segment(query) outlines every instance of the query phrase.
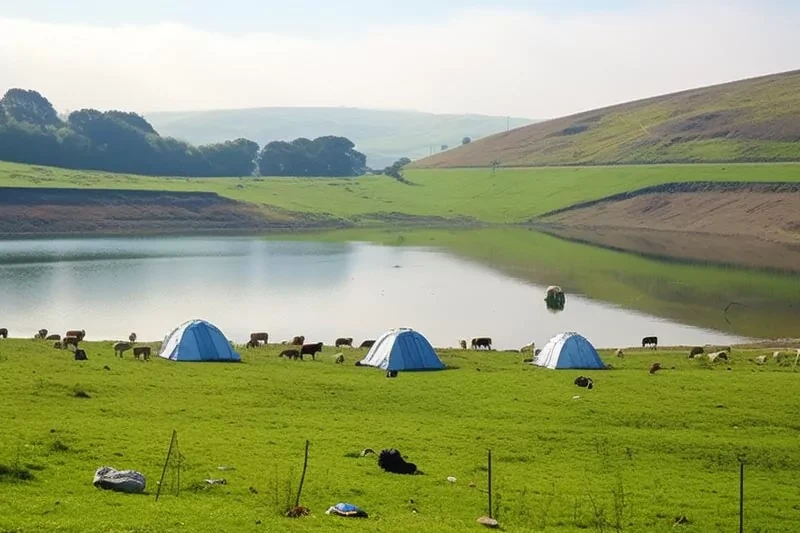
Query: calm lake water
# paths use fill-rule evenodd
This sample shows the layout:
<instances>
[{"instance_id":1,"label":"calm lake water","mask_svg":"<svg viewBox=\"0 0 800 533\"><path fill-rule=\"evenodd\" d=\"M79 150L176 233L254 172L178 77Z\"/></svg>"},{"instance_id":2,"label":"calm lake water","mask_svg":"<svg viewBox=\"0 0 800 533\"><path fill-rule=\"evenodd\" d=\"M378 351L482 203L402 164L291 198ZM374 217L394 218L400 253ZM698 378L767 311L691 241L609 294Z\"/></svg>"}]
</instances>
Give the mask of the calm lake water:
<instances>
[{"instance_id":1,"label":"calm lake water","mask_svg":"<svg viewBox=\"0 0 800 533\"><path fill-rule=\"evenodd\" d=\"M565 312L554 314L545 309L543 287L435 248L385 246L355 242L339 243L266 240L255 237L222 237L218 238L127 238L0 241L0 327L8 328L12 337L30 336L41 327L60 334L69 329L86 329L88 340L124 340L132 330L145 340L160 340L176 325L191 318L204 318L218 325L233 341L244 342L252 331L267 331L275 342L301 333L310 341L332 343L337 336L353 337L358 343L393 327L410 326L425 334L436 346L455 346L460 338L492 336L497 349L518 348L534 340L541 347L551 336L564 331L579 331L598 347L635 346L644 335L656 335L669 344L733 343L741 338L673 322L568 293Z\"/></svg>"}]
</instances>

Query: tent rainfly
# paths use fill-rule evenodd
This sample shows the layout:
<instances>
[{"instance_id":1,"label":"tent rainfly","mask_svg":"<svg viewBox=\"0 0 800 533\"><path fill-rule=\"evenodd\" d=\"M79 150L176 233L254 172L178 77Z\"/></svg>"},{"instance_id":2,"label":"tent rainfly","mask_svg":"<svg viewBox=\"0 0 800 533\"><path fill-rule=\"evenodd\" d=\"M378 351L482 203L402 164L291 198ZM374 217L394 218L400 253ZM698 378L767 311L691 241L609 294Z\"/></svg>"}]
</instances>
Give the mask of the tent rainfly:
<instances>
[{"instance_id":1,"label":"tent rainfly","mask_svg":"<svg viewBox=\"0 0 800 533\"><path fill-rule=\"evenodd\" d=\"M239 354L233 350L230 343L223 333L215 325L203 320L192 320L182 324L167 335L164 340L159 356L166 359L177 361L197 361L204 362L215 361L238 362L240 358Z\"/></svg>"},{"instance_id":2,"label":"tent rainfly","mask_svg":"<svg viewBox=\"0 0 800 533\"><path fill-rule=\"evenodd\" d=\"M532 364L551 369L604 369L605 367L596 350L590 342L578 333L569 332L557 335L548 342L534 359Z\"/></svg>"},{"instance_id":3,"label":"tent rainfly","mask_svg":"<svg viewBox=\"0 0 800 533\"><path fill-rule=\"evenodd\" d=\"M446 368L429 342L423 335L409 328L399 328L388 331L378 338L363 360L358 363L362 366L376 367L389 371L429 370L438 370Z\"/></svg>"}]
</instances>

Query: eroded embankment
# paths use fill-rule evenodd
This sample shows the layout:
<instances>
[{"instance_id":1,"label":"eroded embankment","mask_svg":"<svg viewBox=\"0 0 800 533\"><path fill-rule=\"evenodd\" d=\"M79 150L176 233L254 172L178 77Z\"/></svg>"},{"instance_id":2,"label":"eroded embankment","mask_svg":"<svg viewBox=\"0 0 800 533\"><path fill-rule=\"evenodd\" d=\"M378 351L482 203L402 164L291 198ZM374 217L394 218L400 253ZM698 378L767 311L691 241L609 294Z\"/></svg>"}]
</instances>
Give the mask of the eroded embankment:
<instances>
[{"instance_id":1,"label":"eroded embankment","mask_svg":"<svg viewBox=\"0 0 800 533\"><path fill-rule=\"evenodd\" d=\"M695 182L691 183L672 183L646 188L575 205L545 214L537 220L558 228L607 229L612 228L745 237L790 244L800 244L800 183Z\"/></svg>"},{"instance_id":2,"label":"eroded embankment","mask_svg":"<svg viewBox=\"0 0 800 533\"><path fill-rule=\"evenodd\" d=\"M66 189L33 188L0 188L0 237L26 236L108 234L141 234L162 233L269 231L343 227L344 223L337 219L290 212L235 201L213 193L199 192L177 192L142 190Z\"/></svg>"}]
</instances>

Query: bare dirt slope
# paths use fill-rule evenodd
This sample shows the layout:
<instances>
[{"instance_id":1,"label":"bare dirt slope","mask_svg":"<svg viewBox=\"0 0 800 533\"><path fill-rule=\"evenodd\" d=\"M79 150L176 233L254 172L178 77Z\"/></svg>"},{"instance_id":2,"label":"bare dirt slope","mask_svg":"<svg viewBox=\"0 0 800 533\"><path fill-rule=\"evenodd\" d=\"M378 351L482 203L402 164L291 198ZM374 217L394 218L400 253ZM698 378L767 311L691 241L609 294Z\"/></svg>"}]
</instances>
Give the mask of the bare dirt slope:
<instances>
[{"instance_id":1,"label":"bare dirt slope","mask_svg":"<svg viewBox=\"0 0 800 533\"><path fill-rule=\"evenodd\" d=\"M421 168L489 167L494 160L505 166L587 165L610 164L772 161L800 161L800 71L789 72L681 92L613 106L535 124L495 135L418 161L414 166Z\"/></svg>"},{"instance_id":2,"label":"bare dirt slope","mask_svg":"<svg viewBox=\"0 0 800 533\"><path fill-rule=\"evenodd\" d=\"M0 236L14 236L92 234L129 234L240 231L257 231L330 227L333 221L324 218L264 208L222 197L214 193L133 190L19 188L0 188Z\"/></svg>"},{"instance_id":3,"label":"bare dirt slope","mask_svg":"<svg viewBox=\"0 0 800 533\"><path fill-rule=\"evenodd\" d=\"M748 237L777 242L800 244L800 184L687 183L683 184L670 184L644 189L574 206L543 216L542 220L556 226L578 228L619 228Z\"/></svg>"}]
</instances>

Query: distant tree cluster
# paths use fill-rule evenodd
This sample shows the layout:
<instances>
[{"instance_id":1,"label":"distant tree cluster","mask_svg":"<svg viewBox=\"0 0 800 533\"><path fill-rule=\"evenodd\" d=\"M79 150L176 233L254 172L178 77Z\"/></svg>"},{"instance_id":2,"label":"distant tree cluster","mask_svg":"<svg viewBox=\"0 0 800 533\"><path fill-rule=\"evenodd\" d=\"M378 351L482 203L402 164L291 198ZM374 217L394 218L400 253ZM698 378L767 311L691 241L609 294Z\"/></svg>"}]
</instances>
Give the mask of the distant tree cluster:
<instances>
[{"instance_id":1,"label":"distant tree cluster","mask_svg":"<svg viewBox=\"0 0 800 533\"><path fill-rule=\"evenodd\" d=\"M217 176L248 176L260 169L263 175L292 176L351 176L363 174L366 168L366 157L355 150L352 142L342 137L322 137L316 140L298 139L290 143L270 142L260 153L258 144L247 139L197 146L169 137L161 137L143 117L134 113L88 109L72 112L64 122L49 101L36 91L10 89L0 101L0 160L83 169L142 174L204 177Z\"/></svg>"},{"instance_id":2,"label":"distant tree cluster","mask_svg":"<svg viewBox=\"0 0 800 533\"><path fill-rule=\"evenodd\" d=\"M391 166L385 168L383 174L384 174L400 181L404 180L403 171L403 167L404 167L412 162L410 158L404 157L394 162Z\"/></svg>"},{"instance_id":3,"label":"distant tree cluster","mask_svg":"<svg viewBox=\"0 0 800 533\"><path fill-rule=\"evenodd\" d=\"M297 176L301 177L316 176L327 176L344 177L362 175L366 170L366 156L354 149L355 145L348 138L332 136L324 136L313 140L299 138L291 142L279 141L269 142L261 151L259 159L259 167L261 175L270 176Z\"/></svg>"}]
</instances>

